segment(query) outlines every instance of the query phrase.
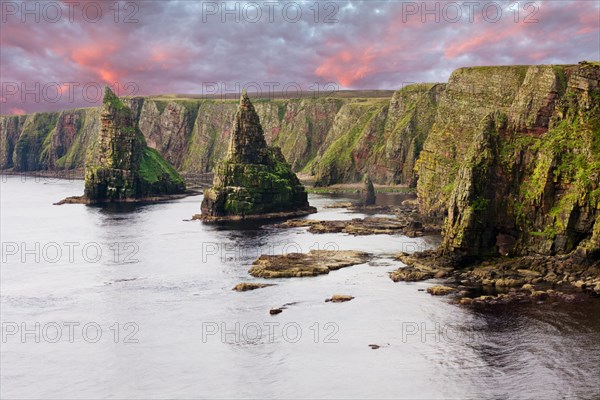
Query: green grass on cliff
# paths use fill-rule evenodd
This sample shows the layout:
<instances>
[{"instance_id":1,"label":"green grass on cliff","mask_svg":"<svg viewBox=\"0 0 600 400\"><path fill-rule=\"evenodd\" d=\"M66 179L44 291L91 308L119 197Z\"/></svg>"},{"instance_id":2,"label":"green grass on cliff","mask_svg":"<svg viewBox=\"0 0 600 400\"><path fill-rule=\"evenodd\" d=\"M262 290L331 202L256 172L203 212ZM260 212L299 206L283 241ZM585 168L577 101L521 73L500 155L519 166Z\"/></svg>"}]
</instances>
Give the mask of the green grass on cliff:
<instances>
[{"instance_id":1,"label":"green grass on cliff","mask_svg":"<svg viewBox=\"0 0 600 400\"><path fill-rule=\"evenodd\" d=\"M14 164L17 170L25 171L42 169L47 166L52 132L55 128L58 117L58 113L35 113L26 121L21 134L16 144L14 156Z\"/></svg>"},{"instance_id":2,"label":"green grass on cliff","mask_svg":"<svg viewBox=\"0 0 600 400\"><path fill-rule=\"evenodd\" d=\"M154 149L146 146L143 150L139 173L142 178L150 183L154 183L162 180L165 174L169 176L169 179L175 182L184 183L183 179L175 169Z\"/></svg>"},{"instance_id":3,"label":"green grass on cliff","mask_svg":"<svg viewBox=\"0 0 600 400\"><path fill-rule=\"evenodd\" d=\"M335 170L338 175L343 170L351 168L354 164L352 154L363 132L375 114L375 110L370 109L368 112L362 114L357 124L352 127L349 132L336 139L326 150L320 160L317 161L320 168L331 168Z\"/></svg>"}]
</instances>

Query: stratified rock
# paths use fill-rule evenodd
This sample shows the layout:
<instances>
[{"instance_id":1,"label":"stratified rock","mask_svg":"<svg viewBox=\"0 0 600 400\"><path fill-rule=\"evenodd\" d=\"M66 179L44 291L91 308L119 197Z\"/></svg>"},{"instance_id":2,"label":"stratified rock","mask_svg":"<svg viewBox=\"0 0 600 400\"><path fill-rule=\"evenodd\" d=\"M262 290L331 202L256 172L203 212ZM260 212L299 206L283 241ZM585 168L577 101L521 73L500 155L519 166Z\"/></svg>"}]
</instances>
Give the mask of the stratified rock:
<instances>
[{"instance_id":1,"label":"stratified rock","mask_svg":"<svg viewBox=\"0 0 600 400\"><path fill-rule=\"evenodd\" d=\"M140 200L166 195L185 192L185 184L183 179L160 155L156 150L147 147L144 137L138 128L130 108L123 103L110 89L106 86L103 102L100 131L95 144L86 161L84 199L88 203L131 201Z\"/></svg>"},{"instance_id":2,"label":"stratified rock","mask_svg":"<svg viewBox=\"0 0 600 400\"><path fill-rule=\"evenodd\" d=\"M330 270L335 270L354 265L365 263L369 261L371 257L368 253L358 251L340 250L336 251L330 250L311 250L308 254L300 253L291 253L284 255L261 255L253 264L249 271L250 274L257 277L270 278L302 277L309 276L316 276L322 274L328 274Z\"/></svg>"},{"instance_id":3,"label":"stratified rock","mask_svg":"<svg viewBox=\"0 0 600 400\"><path fill-rule=\"evenodd\" d=\"M236 115L227 156L216 169L212 188L205 191L199 218L205 221L214 221L281 217L306 215L317 211L309 205L305 189L284 158L279 148L267 146L259 118L247 94L243 92Z\"/></svg>"},{"instance_id":4,"label":"stratified rock","mask_svg":"<svg viewBox=\"0 0 600 400\"><path fill-rule=\"evenodd\" d=\"M600 155L597 144L597 134L600 121L600 62L582 62L577 65L553 65L462 68L453 72L439 105L435 123L428 135L416 167L418 178L417 188L421 211L429 215L447 215L442 246L446 251L465 254L472 257L509 256L533 254L568 254L575 250L586 259L600 259Z\"/></svg>"},{"instance_id":5,"label":"stratified rock","mask_svg":"<svg viewBox=\"0 0 600 400\"><path fill-rule=\"evenodd\" d=\"M274 284L254 283L243 282L238 284L232 289L232 290L240 292L249 291L267 287L272 286L274 286Z\"/></svg>"},{"instance_id":6,"label":"stratified rock","mask_svg":"<svg viewBox=\"0 0 600 400\"><path fill-rule=\"evenodd\" d=\"M361 192L361 205L366 206L370 206L375 205L376 201L376 196L374 187L372 182L368 174L365 174L363 182L364 186Z\"/></svg>"}]
</instances>

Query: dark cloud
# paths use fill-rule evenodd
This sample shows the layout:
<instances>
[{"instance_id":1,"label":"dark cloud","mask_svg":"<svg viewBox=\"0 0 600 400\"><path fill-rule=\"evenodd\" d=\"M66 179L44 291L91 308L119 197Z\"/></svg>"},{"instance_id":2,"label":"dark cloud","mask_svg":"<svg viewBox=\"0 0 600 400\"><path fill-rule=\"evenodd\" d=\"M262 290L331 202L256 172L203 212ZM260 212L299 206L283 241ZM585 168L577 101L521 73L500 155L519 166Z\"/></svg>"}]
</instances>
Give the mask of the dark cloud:
<instances>
[{"instance_id":1,"label":"dark cloud","mask_svg":"<svg viewBox=\"0 0 600 400\"><path fill-rule=\"evenodd\" d=\"M2 95L1 112L7 114L96 105L93 86L119 83L122 95L131 93L122 87L132 81L139 89L136 94L201 93L208 83L215 82L229 90L254 81L267 89L268 82L277 82L279 91L286 83L296 82L305 90L333 81L342 88L361 89L397 89L407 82L446 81L452 70L463 65L573 63L585 59L600 60L600 3L596 1L539 1L525 10L525 2L516 3L520 8L516 14L515 3L502 0L477 2L472 16L463 2L437 2L363 1L321 2L317 14L312 1L278 2L269 21L269 7L265 1L227 3L228 10L237 10L237 15L223 13L221 2L171 1L119 2L119 13L115 14L114 2L80 1L70 22L65 2L31 2L50 9L49 4L60 4L64 15L55 23L46 21L54 16L41 13L39 23L29 14L22 23L22 12L6 6L10 3L21 7L23 2L2 2L2 22L0 30ZM92 23L97 3L102 5L102 18ZM71 87L75 98L69 99L67 82L76 82L80 87ZM63 92L55 103L48 101L56 98L56 83L62 85ZM255 4L259 4L262 14L259 22L251 22L257 16ZM23 96L22 88L36 92L36 83L41 93ZM298 8L303 16L293 23ZM494 21L498 8L503 16ZM84 98L83 87L88 87L88 97Z\"/></svg>"}]
</instances>

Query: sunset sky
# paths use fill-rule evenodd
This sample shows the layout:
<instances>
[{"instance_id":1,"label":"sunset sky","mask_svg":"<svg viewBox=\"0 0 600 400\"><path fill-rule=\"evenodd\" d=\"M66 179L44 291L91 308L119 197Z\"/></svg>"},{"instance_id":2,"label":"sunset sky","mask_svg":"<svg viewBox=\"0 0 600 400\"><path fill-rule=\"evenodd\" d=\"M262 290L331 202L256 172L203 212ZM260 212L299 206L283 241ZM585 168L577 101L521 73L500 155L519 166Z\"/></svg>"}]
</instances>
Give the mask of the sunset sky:
<instances>
[{"instance_id":1,"label":"sunset sky","mask_svg":"<svg viewBox=\"0 0 600 400\"><path fill-rule=\"evenodd\" d=\"M236 82L242 87L254 82L265 90L281 91L284 86L309 91L333 81L341 89L396 89L408 82L445 82L453 69L463 66L519 64L573 63L600 59L600 0L579 1L491 2L475 1L471 7L459 2L427 2L429 14L424 13L422 2L320 2L318 16L313 1L288 5L284 2L228 2L226 15L221 2L167 1L106 2L78 0L79 6L65 2L29 2L27 11L21 2L2 1L2 19L0 31L2 91L0 101L2 115L94 106L98 98L94 88L107 84L119 84L118 94L154 95L167 93L194 94L210 91L234 91ZM101 3L102 16L98 18L98 7Z\"/></svg>"}]
</instances>

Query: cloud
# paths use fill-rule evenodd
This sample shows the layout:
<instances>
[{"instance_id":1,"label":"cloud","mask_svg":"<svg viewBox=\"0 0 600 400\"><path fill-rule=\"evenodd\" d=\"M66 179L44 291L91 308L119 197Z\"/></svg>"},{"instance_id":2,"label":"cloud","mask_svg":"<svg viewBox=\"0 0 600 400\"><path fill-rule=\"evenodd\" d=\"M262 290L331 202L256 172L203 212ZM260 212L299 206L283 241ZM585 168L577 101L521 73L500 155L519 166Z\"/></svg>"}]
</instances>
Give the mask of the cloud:
<instances>
[{"instance_id":1,"label":"cloud","mask_svg":"<svg viewBox=\"0 0 600 400\"><path fill-rule=\"evenodd\" d=\"M473 9L460 6L460 19L452 2L424 2L351 1L321 2L317 11L312 1L280 2L270 9L263 4L258 22L254 6L247 2L229 2L225 13L221 2L159 1L120 2L117 13L113 2L79 2L70 20L64 1L62 18L52 23L42 14L39 23L29 14L24 23L19 12L3 14L7 21L0 24L0 41L2 81L2 113L45 111L98 105L98 97L86 95L85 90L108 84L136 88L139 95L175 93L199 94L212 82L229 91L253 82L266 89L270 86L280 91L286 84L296 83L306 90L333 82L346 89L397 89L407 82L446 81L452 70L461 66L507 64L575 63L585 59L600 60L600 3L592 1L552 2L514 3L479 1ZM64 88L71 82L70 91L61 90L58 100L50 99L53 85ZM95 10L90 4L102 4L102 17L94 22ZM499 6L502 17L494 20ZM296 22L297 8L303 13Z\"/></svg>"}]
</instances>

